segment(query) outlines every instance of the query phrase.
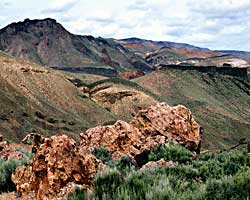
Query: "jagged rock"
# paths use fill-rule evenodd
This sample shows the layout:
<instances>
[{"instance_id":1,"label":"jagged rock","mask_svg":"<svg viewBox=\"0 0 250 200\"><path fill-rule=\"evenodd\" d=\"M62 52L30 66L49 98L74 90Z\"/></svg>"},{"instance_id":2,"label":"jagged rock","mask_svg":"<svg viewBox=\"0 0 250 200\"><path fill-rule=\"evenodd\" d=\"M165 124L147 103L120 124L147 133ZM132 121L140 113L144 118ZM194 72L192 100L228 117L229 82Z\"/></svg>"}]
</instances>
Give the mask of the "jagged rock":
<instances>
[{"instance_id":1,"label":"jagged rock","mask_svg":"<svg viewBox=\"0 0 250 200\"><path fill-rule=\"evenodd\" d=\"M30 141L32 144L32 152L35 153L36 153L38 148L39 148L41 144L45 142L45 137L37 133L31 133L29 134L21 141L25 144L29 144Z\"/></svg>"},{"instance_id":2,"label":"jagged rock","mask_svg":"<svg viewBox=\"0 0 250 200\"><path fill-rule=\"evenodd\" d=\"M36 153L34 157L31 162L31 166L25 167L18 167L12 175L12 179L16 187L17 192L21 195L24 195L34 190L36 194L36 200L50 199L60 193L62 188L66 186L68 183L73 182L87 187L92 188L95 175L98 168L98 162L91 154L87 154L83 151L78 151L76 147L76 142L72 139L67 136L63 135L61 136L53 136L49 138L45 138L43 143L37 149Z\"/></svg>"},{"instance_id":3,"label":"jagged rock","mask_svg":"<svg viewBox=\"0 0 250 200\"><path fill-rule=\"evenodd\" d=\"M202 131L201 127L193 118L190 110L181 105L171 107L165 103L160 103L147 109L139 111L134 120L128 123L123 121L117 121L114 125L106 126L98 126L80 134L81 140L81 148L91 152L96 147L104 146L109 149L114 159L118 159L124 154L140 159L143 159L144 155L160 143L166 143L170 140L181 145L194 152L199 153L200 149L201 135Z\"/></svg>"},{"instance_id":4,"label":"jagged rock","mask_svg":"<svg viewBox=\"0 0 250 200\"><path fill-rule=\"evenodd\" d=\"M166 161L163 159L162 159L158 161L151 161L147 163L140 168L140 171L143 171L150 168L163 167L173 167L177 165L178 164L172 161Z\"/></svg>"}]
</instances>

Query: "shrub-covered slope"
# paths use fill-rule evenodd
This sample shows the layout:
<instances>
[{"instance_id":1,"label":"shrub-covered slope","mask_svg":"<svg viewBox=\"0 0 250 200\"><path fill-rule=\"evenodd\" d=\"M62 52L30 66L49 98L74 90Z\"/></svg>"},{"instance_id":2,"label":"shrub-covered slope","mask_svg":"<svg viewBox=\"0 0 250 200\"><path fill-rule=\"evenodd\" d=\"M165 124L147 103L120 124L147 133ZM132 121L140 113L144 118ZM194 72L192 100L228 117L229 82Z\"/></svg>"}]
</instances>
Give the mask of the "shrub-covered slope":
<instances>
[{"instance_id":1,"label":"shrub-covered slope","mask_svg":"<svg viewBox=\"0 0 250 200\"><path fill-rule=\"evenodd\" d=\"M131 119L133 111L138 110L137 106L143 107L148 106L156 102L153 97L146 93L136 84L126 80L120 79L116 82L107 80L109 89L103 86L102 82L96 81L107 78L105 77L90 75L76 75L57 71L37 65L31 62L0 55L0 133L15 141L20 141L28 133L35 131L45 135L58 134L65 134L75 136L88 128L100 125L112 123L118 119ZM93 89L92 96L86 96L80 88L87 85ZM118 109L122 106L127 112L122 112ZM128 102L132 102L134 106L131 110ZM120 91L128 95L120 97ZM111 104L107 99L111 100ZM98 83L92 84L94 82Z\"/></svg>"},{"instance_id":2,"label":"shrub-covered slope","mask_svg":"<svg viewBox=\"0 0 250 200\"><path fill-rule=\"evenodd\" d=\"M128 157L123 157L119 160L115 162L109 161L109 156L103 149L95 154L109 166L105 171L100 171L95 178L94 186L94 190L91 194L85 190L77 190L75 194L71 194L67 200L88 199L102 200L115 199L121 199L126 200L133 199L138 200L142 199L151 200L164 200L168 199L185 200L189 199L196 200L202 200L247 199L250 194L250 188L249 184L250 178L250 158L245 148L221 153L206 153L201 155L198 159L192 160L192 154L185 148L170 143L164 146L154 149L150 154L149 159L157 158L158 159L167 159L176 161L175 165L165 167L159 166L137 171L138 170L129 159Z\"/></svg>"},{"instance_id":3,"label":"shrub-covered slope","mask_svg":"<svg viewBox=\"0 0 250 200\"><path fill-rule=\"evenodd\" d=\"M242 79L230 76L214 75L207 73L202 73L194 71L188 71L166 69L165 71L156 71L139 78L133 80L161 98L159 99L173 105L182 104L190 108L197 120L204 128L203 142L202 147L205 148L223 148L230 144L233 144L241 138L250 138L249 132L250 128L250 82L246 79Z\"/></svg>"}]
</instances>

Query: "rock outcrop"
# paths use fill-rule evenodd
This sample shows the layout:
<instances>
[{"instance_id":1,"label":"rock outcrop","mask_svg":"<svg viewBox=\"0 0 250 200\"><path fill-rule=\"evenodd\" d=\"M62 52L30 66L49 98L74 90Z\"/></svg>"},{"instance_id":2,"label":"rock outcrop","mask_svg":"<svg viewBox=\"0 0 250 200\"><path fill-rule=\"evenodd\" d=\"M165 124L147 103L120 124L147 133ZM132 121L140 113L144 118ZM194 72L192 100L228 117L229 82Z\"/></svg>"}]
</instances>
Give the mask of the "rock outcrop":
<instances>
[{"instance_id":1,"label":"rock outcrop","mask_svg":"<svg viewBox=\"0 0 250 200\"><path fill-rule=\"evenodd\" d=\"M50 199L60 193L62 188L71 182L85 186L89 188L92 188L94 178L98 167L98 163L94 157L90 154L86 154L82 150L81 152L77 150L75 141L67 136L64 135L60 136L53 136L50 138L45 138L43 143L37 148L36 153L34 157L31 162L31 165L26 167L24 166L18 167L12 175L12 179L16 187L17 192L22 196L27 194L31 192L31 191L35 191L36 195L36 200Z\"/></svg>"},{"instance_id":2,"label":"rock outcrop","mask_svg":"<svg viewBox=\"0 0 250 200\"><path fill-rule=\"evenodd\" d=\"M146 157L151 149L160 144L166 143L170 140L174 142L182 145L194 152L199 153L201 138L201 127L195 122L189 109L183 106L171 107L163 102L144 110L139 111L134 120L128 123L123 121L117 121L114 125L106 126L100 126L88 130L84 133L80 133L81 139L81 144L77 147L74 140L65 135L46 138L38 134L31 133L22 141L25 142L33 141L33 146L32 150L35 154L29 166L24 166L18 167L12 175L12 179L16 187L17 192L22 196L33 192L36 196L36 200L52 199L58 197L63 194L67 194L67 191L72 191L72 187L67 186L77 184L91 189L93 186L93 180L98 170L102 170L105 166L93 156L92 152L94 148L104 146L109 150L114 160L119 158L125 154L131 158L143 170L149 167L173 166L177 163L162 160L145 164L142 160L147 161Z\"/></svg>"},{"instance_id":3,"label":"rock outcrop","mask_svg":"<svg viewBox=\"0 0 250 200\"><path fill-rule=\"evenodd\" d=\"M171 107L163 102L158 104L147 109L139 111L134 120L128 123L123 121L117 121L114 125L106 126L100 126L90 129L85 132L80 134L81 140L81 148L91 152L94 148L102 146L106 147L112 155L113 159L117 159L125 154L134 157L138 161L137 159L143 159L146 153L159 144L167 143L169 140L182 145L194 152L199 153L201 140L202 128L193 118L190 110L183 106L179 105L175 107Z\"/></svg>"},{"instance_id":4,"label":"rock outcrop","mask_svg":"<svg viewBox=\"0 0 250 200\"><path fill-rule=\"evenodd\" d=\"M18 160L24 157L25 156L23 152L17 150L18 147L21 147L21 145L14 145L16 144L11 145L6 141L4 141L3 137L4 136L0 134L0 159L2 159L6 160L10 158L11 159L16 159Z\"/></svg>"}]
</instances>

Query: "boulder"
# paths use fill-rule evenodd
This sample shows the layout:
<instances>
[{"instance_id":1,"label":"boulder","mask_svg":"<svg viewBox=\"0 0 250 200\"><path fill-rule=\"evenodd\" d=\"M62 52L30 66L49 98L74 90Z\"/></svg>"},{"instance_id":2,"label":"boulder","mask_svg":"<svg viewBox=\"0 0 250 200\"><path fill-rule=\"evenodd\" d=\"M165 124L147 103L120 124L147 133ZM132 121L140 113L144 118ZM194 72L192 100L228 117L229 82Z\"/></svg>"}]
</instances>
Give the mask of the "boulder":
<instances>
[{"instance_id":1,"label":"boulder","mask_svg":"<svg viewBox=\"0 0 250 200\"><path fill-rule=\"evenodd\" d=\"M128 123L120 120L113 125L105 126L99 126L90 129L85 132L80 134L81 140L80 148L90 152L97 147L106 147L112 155L113 159L118 159L125 154L140 159L146 156L145 154L158 145L166 143L170 140L184 146L188 149L196 153L200 153L200 147L202 131L201 127L194 119L189 109L181 105L173 107L170 106L165 103L160 103L146 109L139 111L134 119Z\"/></svg>"},{"instance_id":2,"label":"boulder","mask_svg":"<svg viewBox=\"0 0 250 200\"><path fill-rule=\"evenodd\" d=\"M91 154L87 154L83 151L78 151L76 147L76 142L72 139L67 136L64 135L60 136L53 136L49 138L45 138L43 143L37 148L36 153L34 157L31 162L31 165L26 167L24 166L18 167L12 175L12 179L16 187L17 192L22 196L27 194L30 192L35 191L36 196L36 200L51 199L60 193L62 188L71 182L90 188L92 188L93 184L93 180L97 171L99 163L97 161Z\"/></svg>"}]
</instances>

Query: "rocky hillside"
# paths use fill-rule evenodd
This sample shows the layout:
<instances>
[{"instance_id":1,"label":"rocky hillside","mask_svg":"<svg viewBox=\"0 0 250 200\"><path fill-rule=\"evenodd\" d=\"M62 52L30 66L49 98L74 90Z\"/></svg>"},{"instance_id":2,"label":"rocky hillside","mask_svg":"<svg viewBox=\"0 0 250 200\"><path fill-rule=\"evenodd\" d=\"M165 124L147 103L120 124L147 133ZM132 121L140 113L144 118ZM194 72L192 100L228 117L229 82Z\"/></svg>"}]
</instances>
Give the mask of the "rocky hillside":
<instances>
[{"instance_id":1,"label":"rocky hillside","mask_svg":"<svg viewBox=\"0 0 250 200\"><path fill-rule=\"evenodd\" d=\"M0 67L1 71L0 76L0 132L11 140L16 141L20 141L27 133L35 131L43 133L45 135L49 135L55 132L68 135L77 136L79 132L93 126L112 123L117 119L125 119L127 120L132 118L132 113L136 112L139 108L144 108L157 102L151 94L145 94L144 90L135 84L127 84L129 81L124 80L124 84L120 81L105 83L90 84L106 77L80 75L68 74L43 67L28 61L13 58L6 56L0 56ZM82 89L83 86L88 86L89 90L86 94Z\"/></svg>"},{"instance_id":2,"label":"rocky hillside","mask_svg":"<svg viewBox=\"0 0 250 200\"><path fill-rule=\"evenodd\" d=\"M0 50L4 51L16 57L21 58L28 59L42 65L46 65L52 67L77 67L85 69L86 67L90 68L89 71L97 74L105 69L112 69L115 76L118 72L139 69L147 71L151 68L144 60L132 53L115 41L111 39L95 38L91 36L83 36L71 34L60 24L53 19L48 18L43 20L31 20L27 19L23 22L13 23L0 30Z\"/></svg>"},{"instance_id":3,"label":"rocky hillside","mask_svg":"<svg viewBox=\"0 0 250 200\"><path fill-rule=\"evenodd\" d=\"M110 78L96 75L76 74L66 73L43 67L27 61L12 58L6 55L0 57L0 66L1 70L0 79L0 87L1 91L0 102L0 133L15 141L20 141L27 133L35 131L39 132L45 135L50 135L55 132L70 135L76 138L80 132L97 125L102 125L113 124L117 119L128 121L132 119L139 110L155 104L160 101L164 101L172 105L183 104L192 110L205 131L202 148L211 148L226 147L242 137L250 137L247 133L250 127L249 120L250 116L249 109L250 95L249 91L250 85L249 80L240 78L218 74L204 73L192 70L182 70L163 68L162 69L132 80L128 80L120 78Z\"/></svg>"},{"instance_id":4,"label":"rocky hillside","mask_svg":"<svg viewBox=\"0 0 250 200\"><path fill-rule=\"evenodd\" d=\"M33 143L32 152L35 154L29 166L19 166L12 175L12 180L16 186L16 190L20 196L24 197L35 193L35 199L37 200L62 198L67 192L67 187L78 184L81 187L86 187L92 190L94 189L94 180L98 171L102 171L110 166L106 162L98 159L99 155L95 152L100 148L105 148L110 155L113 163L115 163L126 156L131 159L132 163L137 169L142 168L150 160L149 155L150 151L158 147L159 144L166 145L169 141L184 146L189 150L188 155L189 159L199 154L202 130L200 126L192 116L190 110L183 106L170 107L164 103L161 103L143 110L139 111L135 118L129 124L123 121L119 121L110 126L101 126L88 130L84 133L81 133L81 141L80 146L71 138L65 135L57 136L46 138L38 134L33 134L27 135L23 141ZM169 164L175 165L175 163L166 161L164 165ZM8 144L3 150L8 149Z\"/></svg>"}]
</instances>

